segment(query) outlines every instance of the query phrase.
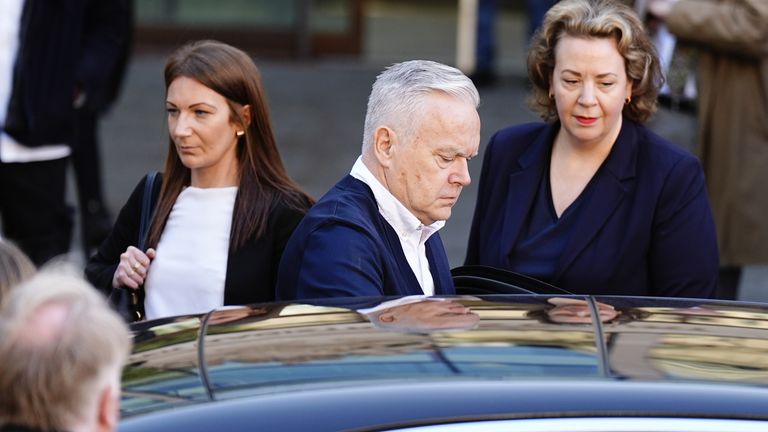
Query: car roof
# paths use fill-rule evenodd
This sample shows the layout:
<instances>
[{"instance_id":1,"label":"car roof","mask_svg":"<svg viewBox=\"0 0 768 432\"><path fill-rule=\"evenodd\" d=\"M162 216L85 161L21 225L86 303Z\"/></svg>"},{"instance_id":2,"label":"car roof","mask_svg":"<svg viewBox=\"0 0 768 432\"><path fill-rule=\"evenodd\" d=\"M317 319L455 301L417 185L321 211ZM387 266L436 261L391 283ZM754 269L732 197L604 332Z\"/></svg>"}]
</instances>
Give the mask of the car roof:
<instances>
[{"instance_id":1,"label":"car roof","mask_svg":"<svg viewBox=\"0 0 768 432\"><path fill-rule=\"evenodd\" d=\"M125 427L144 424L160 416L176 415L194 419L204 412L242 409L244 417L270 418L286 426L293 419L283 416L300 405L302 411L320 417L334 415L330 406L363 408L384 405L403 415L380 415L380 425L388 418L409 424L425 417L442 419L438 411L460 416L561 415L615 412L670 415L682 412L713 417L768 417L768 308L761 304L690 299L552 295L488 295L478 296L338 299L225 307L203 314L167 318L133 325L135 348L124 371L121 409ZM467 307L469 312L439 315L430 322L428 308L449 306ZM385 314L403 310L419 312L415 318L403 312L397 325L382 321ZM350 418L328 429L358 427L371 420L369 416L357 423Z\"/></svg>"}]
</instances>

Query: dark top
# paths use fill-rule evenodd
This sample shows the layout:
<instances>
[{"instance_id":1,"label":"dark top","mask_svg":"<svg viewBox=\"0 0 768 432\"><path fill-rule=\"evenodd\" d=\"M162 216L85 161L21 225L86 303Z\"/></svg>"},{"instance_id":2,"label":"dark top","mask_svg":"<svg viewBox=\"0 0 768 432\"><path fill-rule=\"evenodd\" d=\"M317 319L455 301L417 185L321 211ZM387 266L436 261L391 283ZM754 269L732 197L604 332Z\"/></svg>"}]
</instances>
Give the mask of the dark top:
<instances>
[{"instance_id":1,"label":"dark top","mask_svg":"<svg viewBox=\"0 0 768 432\"><path fill-rule=\"evenodd\" d=\"M510 252L510 269L518 273L525 274L543 281L550 282L554 275L557 262L572 235L584 201L588 201L591 189L591 181L575 201L558 218L552 198L548 163L541 173L538 189L521 235L521 241L516 244ZM601 174L598 170L596 177Z\"/></svg>"},{"instance_id":2,"label":"dark top","mask_svg":"<svg viewBox=\"0 0 768 432\"><path fill-rule=\"evenodd\" d=\"M291 237L287 245L280 265L276 297L281 300L306 299L328 297L344 297L424 294L404 255L398 236L389 224L380 214L373 192L365 183L348 175L338 183L308 212ZM446 295L455 293L447 257L439 234L435 233L426 241L426 253L434 283L436 295Z\"/></svg>"},{"instance_id":3,"label":"dark top","mask_svg":"<svg viewBox=\"0 0 768 432\"><path fill-rule=\"evenodd\" d=\"M131 14L132 6L129 0L68 0L64 1L25 1L21 19L18 53L14 67L12 88L4 127L5 131L23 145L33 147L49 144L71 143L75 114L73 104L76 91L86 93L86 104L96 110L104 109L116 95L116 89L104 81L116 74L125 60L130 39Z\"/></svg>"},{"instance_id":4,"label":"dark top","mask_svg":"<svg viewBox=\"0 0 768 432\"><path fill-rule=\"evenodd\" d=\"M689 297L710 297L714 295L718 272L718 258L715 229L700 164L696 158L640 125L625 119L620 133L601 169L603 173L593 179L592 200L583 207L570 237L556 263L551 283L574 293L586 294L647 295ZM535 197L542 171L549 165L549 154L559 124L532 123L500 130L492 137L485 154L475 212L465 262L510 269L509 253L520 243L526 217Z\"/></svg>"},{"instance_id":5,"label":"dark top","mask_svg":"<svg viewBox=\"0 0 768 432\"><path fill-rule=\"evenodd\" d=\"M262 237L251 239L234 253L230 252L228 259L224 293L224 305L231 305L273 301L279 261L288 238L303 216L300 211L286 207L282 202L275 202L270 213L266 230ZM112 279L122 253L131 245L137 245L141 204L146 176L136 187L120 213L109 237L103 242L98 251L89 261L86 267L86 276L97 288L108 295L112 290ZM153 203L158 199L161 181L158 181L153 193Z\"/></svg>"}]
</instances>

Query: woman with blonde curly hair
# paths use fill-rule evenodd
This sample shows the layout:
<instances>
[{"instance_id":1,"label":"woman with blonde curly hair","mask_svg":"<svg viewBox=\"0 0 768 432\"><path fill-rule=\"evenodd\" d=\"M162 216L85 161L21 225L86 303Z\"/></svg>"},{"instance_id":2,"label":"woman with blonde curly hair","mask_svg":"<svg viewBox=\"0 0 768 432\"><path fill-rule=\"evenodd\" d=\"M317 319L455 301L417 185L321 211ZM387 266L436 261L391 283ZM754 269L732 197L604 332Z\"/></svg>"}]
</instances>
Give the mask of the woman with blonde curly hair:
<instances>
[{"instance_id":1,"label":"woman with blonde curly hair","mask_svg":"<svg viewBox=\"0 0 768 432\"><path fill-rule=\"evenodd\" d=\"M641 124L655 112L658 91L663 82L658 57L634 10L614 0L564 0L551 7L530 45L527 71L533 86L531 106L545 122L520 125L497 131L486 149L466 262L504 268L543 280L575 293L696 297L712 297L717 282L718 258L714 226L700 163L692 155L655 134Z\"/></svg>"}]
</instances>

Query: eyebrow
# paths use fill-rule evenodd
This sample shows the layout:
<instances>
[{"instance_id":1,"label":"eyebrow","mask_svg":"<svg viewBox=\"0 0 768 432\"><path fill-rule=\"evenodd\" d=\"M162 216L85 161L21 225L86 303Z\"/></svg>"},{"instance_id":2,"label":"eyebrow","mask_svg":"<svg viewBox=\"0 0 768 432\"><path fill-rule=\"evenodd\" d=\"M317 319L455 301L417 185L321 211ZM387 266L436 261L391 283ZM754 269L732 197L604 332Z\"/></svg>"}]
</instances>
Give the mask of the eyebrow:
<instances>
[{"instance_id":1,"label":"eyebrow","mask_svg":"<svg viewBox=\"0 0 768 432\"><path fill-rule=\"evenodd\" d=\"M209 108L213 110L218 110L215 106L205 102L198 102L193 104L192 104L187 108L195 108L199 106L204 106ZM166 100L166 105L171 105L175 107L177 106L176 104L168 100Z\"/></svg>"},{"instance_id":2,"label":"eyebrow","mask_svg":"<svg viewBox=\"0 0 768 432\"><path fill-rule=\"evenodd\" d=\"M611 72L607 72L600 74L596 75L597 78L604 78L612 76L613 77L618 77L618 74ZM582 74L578 72L568 69L563 69L565 70L561 71L561 75L566 73L570 73L577 76L581 76Z\"/></svg>"},{"instance_id":3,"label":"eyebrow","mask_svg":"<svg viewBox=\"0 0 768 432\"><path fill-rule=\"evenodd\" d=\"M470 155L468 155L462 151L456 148L452 147L448 147L446 148L440 148L436 150L439 153L448 153L452 154L456 156L467 158L467 159L471 159L478 155L478 151Z\"/></svg>"}]
</instances>

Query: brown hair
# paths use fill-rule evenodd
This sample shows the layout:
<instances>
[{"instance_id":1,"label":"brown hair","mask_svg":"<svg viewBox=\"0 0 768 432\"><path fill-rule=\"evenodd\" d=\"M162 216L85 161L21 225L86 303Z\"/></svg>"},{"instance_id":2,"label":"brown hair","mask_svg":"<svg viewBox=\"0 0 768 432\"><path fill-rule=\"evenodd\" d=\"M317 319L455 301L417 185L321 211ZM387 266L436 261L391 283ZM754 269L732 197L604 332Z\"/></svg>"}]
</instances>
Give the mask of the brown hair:
<instances>
[{"instance_id":1,"label":"brown hair","mask_svg":"<svg viewBox=\"0 0 768 432\"><path fill-rule=\"evenodd\" d=\"M28 257L15 245L5 240L0 240L0 304L14 286L31 277L36 271L36 267Z\"/></svg>"},{"instance_id":2,"label":"brown hair","mask_svg":"<svg viewBox=\"0 0 768 432\"><path fill-rule=\"evenodd\" d=\"M230 110L231 122L245 126L246 122L241 113L241 107L251 105L251 122L244 128L245 134L238 139L237 154L240 180L234 208L230 238L230 251L236 250L253 237L260 237L266 229L270 210L278 202L305 213L314 201L288 175L277 148L270 119L266 96L258 68L246 53L234 47L217 41L205 40L186 44L171 54L166 64L164 73L166 90L176 78L185 77L193 79L226 98ZM191 172L182 163L176 151L173 141L169 136L168 156L165 163L163 183L148 237L147 246L156 248L171 210L182 189L190 184Z\"/></svg>"},{"instance_id":3,"label":"brown hair","mask_svg":"<svg viewBox=\"0 0 768 432\"><path fill-rule=\"evenodd\" d=\"M555 66L555 49L558 42L563 36L590 38L615 38L619 52L625 61L626 72L633 85L631 101L624 106L623 114L633 121L644 122L655 112L657 105L657 95L664 81L657 53L645 30L641 21L631 8L614 0L562 0L553 6L546 14L542 25L532 39L528 54L528 74L533 86L533 92L529 100L529 106L546 121L555 120L557 116L555 101L549 97L552 76Z\"/></svg>"}]
</instances>

